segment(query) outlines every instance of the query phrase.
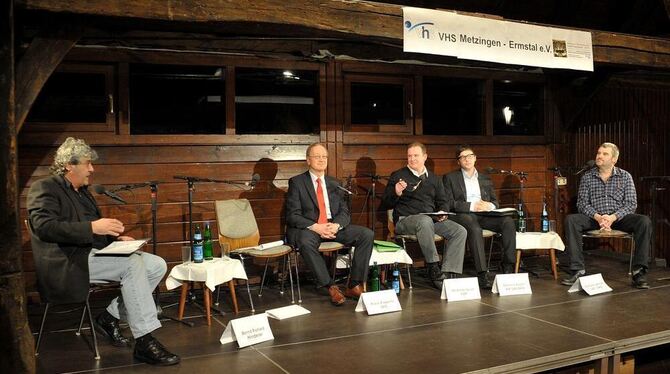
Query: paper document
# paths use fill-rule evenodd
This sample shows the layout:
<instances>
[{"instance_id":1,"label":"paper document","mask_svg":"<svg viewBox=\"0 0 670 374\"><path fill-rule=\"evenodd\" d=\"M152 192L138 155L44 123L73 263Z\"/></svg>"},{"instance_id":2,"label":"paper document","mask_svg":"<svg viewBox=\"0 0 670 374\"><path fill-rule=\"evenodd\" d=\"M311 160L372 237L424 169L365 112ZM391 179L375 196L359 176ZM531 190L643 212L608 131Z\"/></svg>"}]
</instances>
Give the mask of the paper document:
<instances>
[{"instance_id":1,"label":"paper document","mask_svg":"<svg viewBox=\"0 0 670 374\"><path fill-rule=\"evenodd\" d=\"M425 212L420 214L422 214L432 216L439 216L450 215L454 215L456 214L452 212L448 212L440 210L441 211L433 212Z\"/></svg>"},{"instance_id":2,"label":"paper document","mask_svg":"<svg viewBox=\"0 0 670 374\"><path fill-rule=\"evenodd\" d=\"M281 320L294 317L311 313L310 311L303 307L298 305L293 305L267 310L266 313L269 317Z\"/></svg>"},{"instance_id":3,"label":"paper document","mask_svg":"<svg viewBox=\"0 0 670 374\"><path fill-rule=\"evenodd\" d=\"M492 212L505 213L514 213L518 211L514 208L508 207L507 208L503 208L493 209Z\"/></svg>"},{"instance_id":4,"label":"paper document","mask_svg":"<svg viewBox=\"0 0 670 374\"><path fill-rule=\"evenodd\" d=\"M236 249L235 251L250 250L260 250L260 251L280 246L284 244L283 240L280 240L276 241L263 244L261 244L257 246L245 247Z\"/></svg>"},{"instance_id":5,"label":"paper document","mask_svg":"<svg viewBox=\"0 0 670 374\"><path fill-rule=\"evenodd\" d=\"M134 240L126 241L115 241L110 244L104 248L96 252L96 255L123 255L130 254L138 250L148 242L151 240L147 238L145 239Z\"/></svg>"}]
</instances>

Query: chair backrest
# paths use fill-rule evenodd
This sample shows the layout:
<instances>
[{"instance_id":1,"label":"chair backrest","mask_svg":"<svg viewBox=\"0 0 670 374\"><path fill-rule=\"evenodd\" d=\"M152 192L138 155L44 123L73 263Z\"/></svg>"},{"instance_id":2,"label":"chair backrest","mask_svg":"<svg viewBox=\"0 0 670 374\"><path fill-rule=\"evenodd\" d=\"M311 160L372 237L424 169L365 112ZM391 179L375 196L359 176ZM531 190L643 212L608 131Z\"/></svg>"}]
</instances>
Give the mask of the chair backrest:
<instances>
[{"instance_id":1,"label":"chair backrest","mask_svg":"<svg viewBox=\"0 0 670 374\"><path fill-rule=\"evenodd\" d=\"M393 209L389 209L388 211L387 209L387 227L389 231L388 237L389 241L395 237L395 225L393 219Z\"/></svg>"},{"instance_id":2,"label":"chair backrest","mask_svg":"<svg viewBox=\"0 0 670 374\"><path fill-rule=\"evenodd\" d=\"M244 247L255 246L259 244L260 236L254 213L248 200L247 199L217 200L215 206L219 236L219 242L223 254L227 254L232 250Z\"/></svg>"}]
</instances>

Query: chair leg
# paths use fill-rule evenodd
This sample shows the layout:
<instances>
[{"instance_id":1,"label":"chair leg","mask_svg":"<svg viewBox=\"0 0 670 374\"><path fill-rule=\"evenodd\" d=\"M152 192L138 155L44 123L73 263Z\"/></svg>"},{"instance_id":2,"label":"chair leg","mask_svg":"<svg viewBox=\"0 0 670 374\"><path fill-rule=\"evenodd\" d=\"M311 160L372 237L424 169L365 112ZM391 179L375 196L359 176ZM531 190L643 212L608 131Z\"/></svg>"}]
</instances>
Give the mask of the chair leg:
<instances>
[{"instance_id":1,"label":"chair leg","mask_svg":"<svg viewBox=\"0 0 670 374\"><path fill-rule=\"evenodd\" d=\"M89 324L93 339L94 350L95 356L93 357L97 360L101 359L100 358L100 354L99 354L97 338L95 330L93 324L93 319L91 311L88 297L87 296L86 303L86 308L88 315L89 320Z\"/></svg>"},{"instance_id":2,"label":"chair leg","mask_svg":"<svg viewBox=\"0 0 670 374\"><path fill-rule=\"evenodd\" d=\"M262 278L260 286L260 288L258 296L260 297L262 296L263 288L266 276L266 274L269 262L269 258L267 258L266 261Z\"/></svg>"},{"instance_id":3,"label":"chair leg","mask_svg":"<svg viewBox=\"0 0 670 374\"><path fill-rule=\"evenodd\" d=\"M178 313L178 319L181 320L183 319L184 309L189 287L189 282L183 282L181 286L181 293L179 302Z\"/></svg>"},{"instance_id":4,"label":"chair leg","mask_svg":"<svg viewBox=\"0 0 670 374\"><path fill-rule=\"evenodd\" d=\"M515 269L515 273L518 273L519 271L521 256L521 250L517 249L516 252L516 258Z\"/></svg>"},{"instance_id":5,"label":"chair leg","mask_svg":"<svg viewBox=\"0 0 670 374\"><path fill-rule=\"evenodd\" d=\"M245 283L246 283L247 292L251 308L252 315L254 312L255 314L255 310L252 297L250 290L249 280L247 279ZM239 255L241 263L242 263L244 269L246 274L246 270L244 261L244 257L243 255Z\"/></svg>"},{"instance_id":6,"label":"chair leg","mask_svg":"<svg viewBox=\"0 0 670 374\"><path fill-rule=\"evenodd\" d=\"M39 356L39 350L44 327L49 308L50 304L51 303L46 303L45 309L43 315L40 325L40 327L36 344L35 349L35 356Z\"/></svg>"},{"instance_id":7,"label":"chair leg","mask_svg":"<svg viewBox=\"0 0 670 374\"><path fill-rule=\"evenodd\" d=\"M411 267L414 267L409 265L411 264L406 264L406 268L408 276L409 285L409 289L411 290L413 289L411 275Z\"/></svg>"},{"instance_id":8,"label":"chair leg","mask_svg":"<svg viewBox=\"0 0 670 374\"><path fill-rule=\"evenodd\" d=\"M494 242L494 237L491 237L489 238L490 242L489 249L489 253L487 263L487 271L491 270L490 269L490 266L492 255L493 246Z\"/></svg>"},{"instance_id":9,"label":"chair leg","mask_svg":"<svg viewBox=\"0 0 670 374\"><path fill-rule=\"evenodd\" d=\"M288 261L288 273L290 282L291 292L291 303L295 305L294 289L293 278L293 274L291 262L291 254L290 252L286 254L285 262L286 261Z\"/></svg>"},{"instance_id":10,"label":"chair leg","mask_svg":"<svg viewBox=\"0 0 670 374\"><path fill-rule=\"evenodd\" d=\"M550 258L552 271L554 279L555 280L559 279L558 278L557 274L556 259L555 249L551 248L553 249L550 249Z\"/></svg>"},{"instance_id":11,"label":"chair leg","mask_svg":"<svg viewBox=\"0 0 670 374\"><path fill-rule=\"evenodd\" d=\"M300 285L299 281L298 262L298 253L296 252L294 252L294 260L296 276L297 287L298 297L298 303L300 304L302 303Z\"/></svg>"},{"instance_id":12,"label":"chair leg","mask_svg":"<svg viewBox=\"0 0 670 374\"><path fill-rule=\"evenodd\" d=\"M631 243L630 247L631 249L630 251L629 268L628 274L631 279L632 279L632 263L635 250L635 242L633 237L631 235L630 241L631 239Z\"/></svg>"},{"instance_id":13,"label":"chair leg","mask_svg":"<svg viewBox=\"0 0 670 374\"><path fill-rule=\"evenodd\" d=\"M234 312L235 314L239 314L239 309L237 300L236 296L235 285L234 280L230 280L228 283L230 292L231 294L231 298L233 305ZM220 288L219 291L220 293Z\"/></svg>"},{"instance_id":14,"label":"chair leg","mask_svg":"<svg viewBox=\"0 0 670 374\"><path fill-rule=\"evenodd\" d=\"M83 324L84 319L87 312L87 306L84 306L80 320L79 326L78 329L75 334L78 336L82 335L81 334L81 331Z\"/></svg>"},{"instance_id":15,"label":"chair leg","mask_svg":"<svg viewBox=\"0 0 670 374\"><path fill-rule=\"evenodd\" d=\"M286 265L286 256L281 256L283 257L283 261L281 277L280 288L280 295L284 295L285 289L284 287L285 285Z\"/></svg>"}]
</instances>

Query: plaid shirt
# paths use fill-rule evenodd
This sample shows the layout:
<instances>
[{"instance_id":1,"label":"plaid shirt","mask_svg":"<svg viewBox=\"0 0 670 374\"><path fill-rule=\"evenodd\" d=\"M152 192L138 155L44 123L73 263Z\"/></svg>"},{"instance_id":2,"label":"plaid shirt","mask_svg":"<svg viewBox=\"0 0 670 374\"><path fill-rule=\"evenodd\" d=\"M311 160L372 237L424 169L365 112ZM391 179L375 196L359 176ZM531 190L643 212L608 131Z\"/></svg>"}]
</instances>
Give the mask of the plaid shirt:
<instances>
[{"instance_id":1,"label":"plaid shirt","mask_svg":"<svg viewBox=\"0 0 670 374\"><path fill-rule=\"evenodd\" d=\"M612 174L606 183L599 176L598 168L594 168L586 172L582 177L579 188L577 206L579 212L593 218L596 213L603 214L615 214L618 221L628 214L634 213L637 206L636 191L632 177L629 172L614 166Z\"/></svg>"}]
</instances>

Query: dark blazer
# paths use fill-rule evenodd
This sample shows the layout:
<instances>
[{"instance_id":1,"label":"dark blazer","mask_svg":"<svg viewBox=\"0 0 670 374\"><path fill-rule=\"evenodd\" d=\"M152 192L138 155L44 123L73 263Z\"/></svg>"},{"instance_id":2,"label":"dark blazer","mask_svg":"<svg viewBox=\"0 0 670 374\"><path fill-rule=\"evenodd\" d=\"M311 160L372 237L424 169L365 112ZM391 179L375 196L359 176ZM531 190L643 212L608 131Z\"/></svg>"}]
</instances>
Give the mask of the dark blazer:
<instances>
[{"instance_id":1,"label":"dark blazer","mask_svg":"<svg viewBox=\"0 0 670 374\"><path fill-rule=\"evenodd\" d=\"M73 200L75 191L70 192L64 178L60 176L52 176L36 181L31 185L27 199L27 206L31 231L31 241L36 270L38 285L41 297L52 303L82 302L86 299L89 288L88 256L92 247L93 235L90 221L85 219L77 204ZM95 200L88 190L82 189L83 193L95 203Z\"/></svg>"},{"instance_id":2,"label":"dark blazer","mask_svg":"<svg viewBox=\"0 0 670 374\"><path fill-rule=\"evenodd\" d=\"M287 235L289 243L295 243L295 239L298 232L316 223L319 216L319 211L315 188L314 188L309 171L289 178L289 186L286 199L286 209ZM350 214L347 203L343 197L343 192L338 189L339 183L335 178L329 176L325 176L326 187L332 217L330 221L334 223L338 223L342 229L349 225L350 221Z\"/></svg>"},{"instance_id":3,"label":"dark blazer","mask_svg":"<svg viewBox=\"0 0 670 374\"><path fill-rule=\"evenodd\" d=\"M470 212L470 203L465 200L467 196L464 178L461 169L459 169L443 176L443 183L447 196L452 202L455 212L463 213ZM492 202L497 208L499 207L497 199L494 191L493 184L489 176L478 172L478 178L482 200Z\"/></svg>"}]
</instances>

